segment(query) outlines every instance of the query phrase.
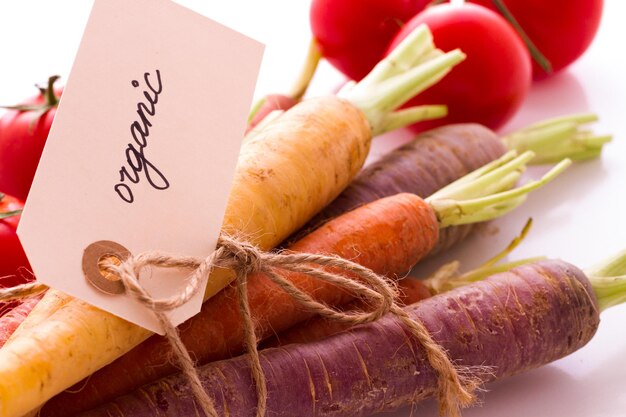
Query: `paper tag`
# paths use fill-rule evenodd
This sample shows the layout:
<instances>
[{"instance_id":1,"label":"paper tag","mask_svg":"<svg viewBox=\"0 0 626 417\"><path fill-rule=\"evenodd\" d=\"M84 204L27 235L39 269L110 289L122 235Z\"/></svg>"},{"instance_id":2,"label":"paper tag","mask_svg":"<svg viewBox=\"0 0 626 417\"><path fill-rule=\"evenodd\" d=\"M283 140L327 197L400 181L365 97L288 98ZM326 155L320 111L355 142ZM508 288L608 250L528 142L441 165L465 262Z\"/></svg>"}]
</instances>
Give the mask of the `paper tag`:
<instances>
[{"instance_id":1,"label":"paper tag","mask_svg":"<svg viewBox=\"0 0 626 417\"><path fill-rule=\"evenodd\" d=\"M108 295L89 284L83 275L82 260L85 249L96 241L109 240L121 245L134 254L156 250L174 254L206 257L215 249L263 53L263 45L239 33L167 0L96 0L49 136L20 224L18 232L38 280L150 330L160 332L160 327L150 312L126 295ZM172 273L156 269L141 277L141 282L154 297L173 296L183 288L188 271ZM174 324L179 324L200 311L204 287L193 300L169 314Z\"/></svg>"}]
</instances>

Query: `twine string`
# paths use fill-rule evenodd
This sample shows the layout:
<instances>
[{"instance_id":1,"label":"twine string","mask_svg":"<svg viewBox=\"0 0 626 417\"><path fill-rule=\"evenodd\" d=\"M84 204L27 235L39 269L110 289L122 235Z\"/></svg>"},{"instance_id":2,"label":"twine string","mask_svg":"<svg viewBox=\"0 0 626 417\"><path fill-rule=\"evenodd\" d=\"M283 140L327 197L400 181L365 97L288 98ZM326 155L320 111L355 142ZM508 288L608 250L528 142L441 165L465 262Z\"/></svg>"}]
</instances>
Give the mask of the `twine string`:
<instances>
[{"instance_id":1,"label":"twine string","mask_svg":"<svg viewBox=\"0 0 626 417\"><path fill-rule=\"evenodd\" d=\"M265 252L248 243L226 236L221 236L215 251L205 259L185 256L174 256L155 251L131 256L118 265L106 261L105 269L119 277L129 295L153 312L163 329L183 372L189 381L196 400L206 415L210 417L218 417L213 401L203 387L195 365L179 336L178 330L167 317L166 312L178 308L190 300L200 289L213 268L225 268L234 270L240 309L243 321L245 342L251 362L251 371L257 392L257 417L265 416L267 407L267 387L257 348L257 339L247 295L247 276L253 273L262 273L309 311L331 319L354 325L374 321L388 313L396 315L423 348L430 364L438 375L438 397L441 415L458 416L460 408L474 402L473 390L477 387L473 379L461 377L445 351L433 339L423 323L413 319L396 303L398 291L394 282L354 262L335 256L301 253L281 253ZM339 311L317 301L308 294L299 289L281 275L280 270L305 274L313 278L328 282L370 302L371 311ZM141 270L150 266L192 270L182 291L171 298L155 299L138 283ZM35 282L6 290L0 290L0 300L25 298L46 291L46 286Z\"/></svg>"}]
</instances>

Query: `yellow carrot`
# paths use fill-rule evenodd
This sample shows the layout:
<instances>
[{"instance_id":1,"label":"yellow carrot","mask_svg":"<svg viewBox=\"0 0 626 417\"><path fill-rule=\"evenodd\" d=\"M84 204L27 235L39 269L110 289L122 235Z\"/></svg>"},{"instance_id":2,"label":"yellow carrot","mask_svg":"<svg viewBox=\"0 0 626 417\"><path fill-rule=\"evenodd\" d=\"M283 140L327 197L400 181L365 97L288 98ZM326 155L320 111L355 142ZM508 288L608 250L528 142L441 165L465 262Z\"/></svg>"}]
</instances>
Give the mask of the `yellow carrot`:
<instances>
[{"instance_id":1,"label":"yellow carrot","mask_svg":"<svg viewBox=\"0 0 626 417\"><path fill-rule=\"evenodd\" d=\"M327 97L304 101L290 110L245 143L240 157L227 208L222 231L243 237L263 249L270 249L279 243L338 195L362 166L369 150L372 133L384 130L391 120L396 127L399 118L410 124L406 111L396 115L395 109L403 103L407 90L416 93L431 85L446 74L451 66L461 61L464 57L458 50L424 61L423 57L412 57L410 64L419 66L402 75L398 83L382 78L380 85L370 81L371 90L354 88L356 96L343 98ZM59 308L49 308L50 316L13 339L0 350L0 415L4 417L18 417L39 406L49 398L119 357L148 337L150 332L78 300L71 300ZM231 281L233 275L230 271L217 270L209 276L206 298L211 297ZM53 300L46 296L41 302L44 307ZM412 41L425 41L422 35ZM415 47L408 40L406 48Z\"/></svg>"}]
</instances>

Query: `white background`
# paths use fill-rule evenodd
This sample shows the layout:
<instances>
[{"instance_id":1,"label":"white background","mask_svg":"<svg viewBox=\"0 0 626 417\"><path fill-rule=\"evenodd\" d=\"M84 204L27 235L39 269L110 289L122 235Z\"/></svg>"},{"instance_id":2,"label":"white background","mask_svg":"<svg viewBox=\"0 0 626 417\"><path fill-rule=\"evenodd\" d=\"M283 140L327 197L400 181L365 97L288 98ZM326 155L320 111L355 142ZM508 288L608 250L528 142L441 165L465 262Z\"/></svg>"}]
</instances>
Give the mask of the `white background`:
<instances>
[{"instance_id":1,"label":"white background","mask_svg":"<svg viewBox=\"0 0 626 417\"><path fill-rule=\"evenodd\" d=\"M466 269L475 266L496 252L518 232L529 215L535 219L534 227L527 239L509 259L546 255L563 259L584 268L626 247L625 195L626 165L626 125L624 118L626 107L626 59L623 51L625 3L619 0L607 0L600 30L592 46L583 57L566 71L550 80L534 85L521 111L502 131L506 132L532 121L560 114L590 110L599 114L601 121L593 127L597 132L614 134L614 140L606 149L600 160L576 165L549 186L531 196L524 206L488 228L490 232L475 236L445 256L426 263L414 272L423 276L447 259L460 259ZM626 306L612 308L603 314L599 331L592 342L578 352L558 362L513 378L489 385L481 406L463 413L468 417L518 417L539 416L598 417L622 417L626 415L626 337L623 324L626 320ZM42 82L55 73L67 78L92 1L58 0L24 0L19 2L1 2L0 7L0 37L3 51L0 69L0 103L13 104L35 93L33 82ZM309 37L308 0L239 0L203 2L188 0L181 3L266 43L267 48L256 96L272 92L287 92L304 57ZM334 88L342 78L323 62L311 88L311 94L321 94ZM410 135L405 132L377 139L371 158L409 139ZM419 415L436 417L437 413L433 403L418 406ZM528 175L536 178L542 171L535 168ZM404 410L393 416L408 416L410 411Z\"/></svg>"}]
</instances>

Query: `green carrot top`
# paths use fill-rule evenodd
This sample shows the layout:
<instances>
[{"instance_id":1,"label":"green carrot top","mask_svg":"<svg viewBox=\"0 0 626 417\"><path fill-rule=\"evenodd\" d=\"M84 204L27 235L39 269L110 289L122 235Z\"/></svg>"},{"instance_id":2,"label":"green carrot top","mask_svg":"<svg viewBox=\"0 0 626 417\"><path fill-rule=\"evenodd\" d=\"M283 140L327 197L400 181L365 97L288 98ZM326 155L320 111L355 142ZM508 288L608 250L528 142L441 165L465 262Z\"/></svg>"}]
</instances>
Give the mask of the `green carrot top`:
<instances>
[{"instance_id":1,"label":"green carrot top","mask_svg":"<svg viewBox=\"0 0 626 417\"><path fill-rule=\"evenodd\" d=\"M456 260L443 266L424 282L431 292L435 294L447 291L482 280L494 274L507 271L518 266L542 260L546 257L529 258L500 264L496 263L509 253L523 239L530 226L530 220L521 235L514 240L504 251L477 268L462 274L458 273L459 264ZM596 265L584 271L592 286L597 298L599 309L603 311L610 307L626 302L626 249L602 261Z\"/></svg>"},{"instance_id":2,"label":"green carrot top","mask_svg":"<svg viewBox=\"0 0 626 417\"><path fill-rule=\"evenodd\" d=\"M612 140L612 135L597 135L584 126L599 119L596 114L590 113L582 113L553 118L532 124L524 128L502 137L503 142L510 149L514 149L521 152L531 149L536 155L531 164L539 164L554 163L564 158L569 158L573 160L585 160L599 156L604 145Z\"/></svg>"},{"instance_id":3,"label":"green carrot top","mask_svg":"<svg viewBox=\"0 0 626 417\"><path fill-rule=\"evenodd\" d=\"M516 151L510 151L498 159L476 170L443 188L426 199L436 213L440 227L480 222L494 219L503 215L523 203L529 192L541 187L556 177L571 164L571 160L565 158L541 178L516 188L512 188L519 179L527 164L536 155L531 151L525 152L518 156Z\"/></svg>"}]
</instances>

